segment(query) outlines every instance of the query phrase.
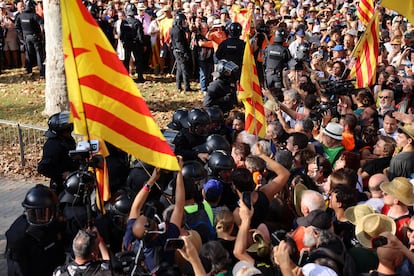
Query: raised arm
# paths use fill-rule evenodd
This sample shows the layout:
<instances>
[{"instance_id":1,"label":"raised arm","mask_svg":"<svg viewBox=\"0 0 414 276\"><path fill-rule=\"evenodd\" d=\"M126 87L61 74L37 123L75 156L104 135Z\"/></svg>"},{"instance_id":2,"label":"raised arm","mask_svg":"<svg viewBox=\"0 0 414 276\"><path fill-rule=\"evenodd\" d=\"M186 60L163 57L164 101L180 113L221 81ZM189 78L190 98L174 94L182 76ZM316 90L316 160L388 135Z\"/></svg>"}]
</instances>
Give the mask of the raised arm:
<instances>
[{"instance_id":1,"label":"raised arm","mask_svg":"<svg viewBox=\"0 0 414 276\"><path fill-rule=\"evenodd\" d=\"M181 227L183 218L184 211L185 197L185 193L183 176L182 171L183 164L183 160L182 156L177 156L179 163L181 169L177 172L176 182L175 199L175 204L173 212L171 218L170 222L173 223L179 228Z\"/></svg>"},{"instance_id":2,"label":"raised arm","mask_svg":"<svg viewBox=\"0 0 414 276\"><path fill-rule=\"evenodd\" d=\"M139 217L143 206L145 203L146 199L147 199L152 186L156 183L160 176L160 169L158 168L154 168L153 172L150 178L136 196L133 203L131 207L131 210L129 215L129 219L135 219Z\"/></svg>"},{"instance_id":3,"label":"raised arm","mask_svg":"<svg viewBox=\"0 0 414 276\"><path fill-rule=\"evenodd\" d=\"M254 260L247 252L247 242L250 228L251 218L254 212L253 205L250 211L241 199L240 204L240 209L239 213L241 220L241 224L240 224L233 252L235 257L242 261L246 261L254 265Z\"/></svg>"},{"instance_id":4,"label":"raised arm","mask_svg":"<svg viewBox=\"0 0 414 276\"><path fill-rule=\"evenodd\" d=\"M252 152L255 152L257 156L263 159L266 163L267 168L275 173L277 176L271 180L265 185L260 189L268 197L269 201L273 199L274 195L282 189L289 179L290 173L285 167L265 154L264 153L262 148L260 144L256 143L253 147Z\"/></svg>"}]
</instances>

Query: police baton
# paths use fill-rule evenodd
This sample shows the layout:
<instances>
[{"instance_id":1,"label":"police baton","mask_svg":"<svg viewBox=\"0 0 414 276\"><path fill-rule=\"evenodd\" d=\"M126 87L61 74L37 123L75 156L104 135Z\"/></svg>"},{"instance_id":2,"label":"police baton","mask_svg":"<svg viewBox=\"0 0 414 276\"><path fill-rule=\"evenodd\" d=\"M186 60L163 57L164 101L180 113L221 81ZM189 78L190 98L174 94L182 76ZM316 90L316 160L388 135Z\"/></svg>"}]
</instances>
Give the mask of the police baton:
<instances>
[{"instance_id":1,"label":"police baton","mask_svg":"<svg viewBox=\"0 0 414 276\"><path fill-rule=\"evenodd\" d=\"M177 64L177 60L175 60L173 66L171 70L171 75L175 74L174 73L175 68L176 69Z\"/></svg>"}]
</instances>

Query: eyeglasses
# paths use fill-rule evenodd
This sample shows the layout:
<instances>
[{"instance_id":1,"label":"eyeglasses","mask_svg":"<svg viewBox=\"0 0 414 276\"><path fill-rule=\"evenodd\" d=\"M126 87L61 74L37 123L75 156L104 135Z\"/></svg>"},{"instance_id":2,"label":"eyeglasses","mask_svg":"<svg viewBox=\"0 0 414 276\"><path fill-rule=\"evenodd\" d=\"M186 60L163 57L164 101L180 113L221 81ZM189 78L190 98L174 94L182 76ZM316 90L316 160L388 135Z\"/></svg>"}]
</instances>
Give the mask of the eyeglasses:
<instances>
[{"instance_id":1,"label":"eyeglasses","mask_svg":"<svg viewBox=\"0 0 414 276\"><path fill-rule=\"evenodd\" d=\"M379 96L379 99L384 99L382 98L387 99L392 98L389 96Z\"/></svg>"}]
</instances>

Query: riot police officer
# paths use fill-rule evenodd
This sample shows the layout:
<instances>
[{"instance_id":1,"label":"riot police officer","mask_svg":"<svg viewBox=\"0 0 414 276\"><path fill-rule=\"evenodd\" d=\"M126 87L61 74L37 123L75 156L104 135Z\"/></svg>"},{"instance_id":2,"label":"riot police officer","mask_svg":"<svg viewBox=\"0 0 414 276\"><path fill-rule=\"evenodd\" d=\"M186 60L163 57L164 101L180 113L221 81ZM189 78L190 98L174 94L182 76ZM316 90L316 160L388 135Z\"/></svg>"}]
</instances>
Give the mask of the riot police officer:
<instances>
[{"instance_id":1,"label":"riot police officer","mask_svg":"<svg viewBox=\"0 0 414 276\"><path fill-rule=\"evenodd\" d=\"M137 15L137 9L134 4L130 3L125 7L125 13L127 18L121 22L120 31L120 39L123 44L125 52L124 65L128 72L129 70L129 65L132 52L135 59L135 68L138 78L134 81L139 82L145 82L143 75L143 61L142 54L143 56L144 35L142 23L134 17Z\"/></svg>"},{"instance_id":2,"label":"riot police officer","mask_svg":"<svg viewBox=\"0 0 414 276\"><path fill-rule=\"evenodd\" d=\"M204 100L204 106L209 107L213 106L217 106L225 113L231 110L237 103L236 87L234 83L235 76L236 76L239 68L234 62L225 60L220 60L217 65L215 74L219 77L213 81L209 86L205 95Z\"/></svg>"},{"instance_id":3,"label":"riot police officer","mask_svg":"<svg viewBox=\"0 0 414 276\"><path fill-rule=\"evenodd\" d=\"M245 42L239 38L242 32L242 27L239 22L235 22L230 24L229 29L229 38L223 41L219 46L216 53L217 60L223 59L234 62L240 69L242 67L244 51L245 46ZM238 71L236 76L236 80L240 80L240 71Z\"/></svg>"},{"instance_id":4,"label":"riot police officer","mask_svg":"<svg viewBox=\"0 0 414 276\"><path fill-rule=\"evenodd\" d=\"M43 155L41 160L38 165L38 172L47 177L51 178L50 183L51 188L58 194L63 190L63 182L70 172L77 170L79 164L71 159L68 154L70 150L74 150L76 147L76 143L71 134L73 128L73 124L69 122L69 112L65 111L53 115L49 118L48 123L49 128L44 135L48 138L43 148Z\"/></svg>"},{"instance_id":5,"label":"riot police officer","mask_svg":"<svg viewBox=\"0 0 414 276\"><path fill-rule=\"evenodd\" d=\"M188 128L182 128L174 139L173 143L175 146L175 154L178 155L183 156L184 161L191 160L200 160L206 162L208 158L208 153L197 153L193 148L204 143L209 133L210 119L207 113L204 109L198 108L192 108L188 113Z\"/></svg>"},{"instance_id":6,"label":"riot police officer","mask_svg":"<svg viewBox=\"0 0 414 276\"><path fill-rule=\"evenodd\" d=\"M189 70L190 53L189 43L186 36L186 30L188 26L187 20L184 14L180 13L176 15L173 26L170 32L171 40L172 44L172 48L176 63L176 89L181 92L181 83L183 80L184 86L184 92L188 92L193 91L190 86L189 75L188 69Z\"/></svg>"},{"instance_id":7,"label":"riot police officer","mask_svg":"<svg viewBox=\"0 0 414 276\"><path fill-rule=\"evenodd\" d=\"M18 33L19 40L24 42L25 47L26 63L26 72L30 75L32 72L32 68L34 65L34 57L36 57L36 61L40 72L40 76L43 77L45 76L45 69L43 63L43 19L39 15L35 13L35 4L33 0L25 1L25 7L22 13L18 14L15 20L16 22L15 26Z\"/></svg>"},{"instance_id":8,"label":"riot police officer","mask_svg":"<svg viewBox=\"0 0 414 276\"><path fill-rule=\"evenodd\" d=\"M265 77L268 88L274 87L280 89L283 87L282 72L284 68L286 68L291 57L289 50L283 46L284 41L285 43L286 35L285 30L279 29L275 31L274 44L270 44L265 48L264 53L264 58L263 65L265 69Z\"/></svg>"},{"instance_id":9,"label":"riot police officer","mask_svg":"<svg viewBox=\"0 0 414 276\"><path fill-rule=\"evenodd\" d=\"M65 260L65 255L61 238L60 228L57 222L57 217L58 200L56 194L49 188L41 184L38 184L28 191L22 204L25 209L25 213L18 217L6 232L7 243L6 252L8 271L8 275L51 275L54 269L58 266L63 264Z\"/></svg>"},{"instance_id":10,"label":"riot police officer","mask_svg":"<svg viewBox=\"0 0 414 276\"><path fill-rule=\"evenodd\" d=\"M219 205L224 205L228 207L232 211L237 207L238 197L235 191L233 190L231 176L232 170L236 168L235 162L230 153L220 150L218 150L211 153L207 164L208 176L209 179L215 179L223 183L223 193Z\"/></svg>"}]
</instances>

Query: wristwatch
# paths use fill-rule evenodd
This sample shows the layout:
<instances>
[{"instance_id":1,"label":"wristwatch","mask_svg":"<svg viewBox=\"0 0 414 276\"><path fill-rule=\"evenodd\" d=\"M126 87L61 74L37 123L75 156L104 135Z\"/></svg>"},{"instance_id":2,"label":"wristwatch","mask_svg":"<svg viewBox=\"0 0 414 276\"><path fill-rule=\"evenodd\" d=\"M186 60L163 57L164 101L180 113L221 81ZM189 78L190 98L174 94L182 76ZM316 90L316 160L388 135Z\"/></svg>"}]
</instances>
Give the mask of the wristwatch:
<instances>
[{"instance_id":1,"label":"wristwatch","mask_svg":"<svg viewBox=\"0 0 414 276\"><path fill-rule=\"evenodd\" d=\"M145 183L144 186L144 188L148 190L149 192L151 189L152 187L153 186L147 183Z\"/></svg>"}]
</instances>

